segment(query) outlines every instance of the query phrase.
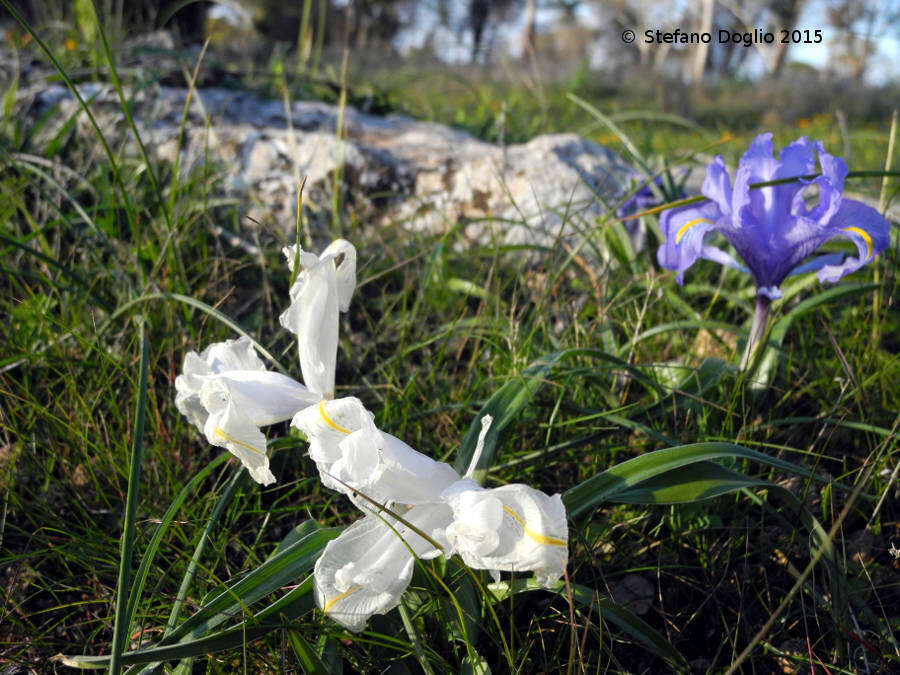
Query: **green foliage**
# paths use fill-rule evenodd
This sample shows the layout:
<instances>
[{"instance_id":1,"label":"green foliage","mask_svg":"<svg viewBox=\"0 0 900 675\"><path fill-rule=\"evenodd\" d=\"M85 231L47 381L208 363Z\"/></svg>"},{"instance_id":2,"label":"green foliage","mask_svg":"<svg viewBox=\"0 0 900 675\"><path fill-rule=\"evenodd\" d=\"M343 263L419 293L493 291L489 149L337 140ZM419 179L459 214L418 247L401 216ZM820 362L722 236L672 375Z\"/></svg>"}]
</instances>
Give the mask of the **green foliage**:
<instances>
[{"instance_id":1,"label":"green foliage","mask_svg":"<svg viewBox=\"0 0 900 675\"><path fill-rule=\"evenodd\" d=\"M749 317L750 284L730 270L699 264L695 282L680 290L654 266L652 251L636 251L611 217L586 234L582 250L603 253L588 269L563 249L516 250L468 242L456 228L439 235L408 232L399 224L369 230L342 221L360 249L361 284L342 328L339 394L361 396L382 426L433 457L468 465L484 413L495 418L478 471L488 485L522 481L564 495L572 520L569 578L548 591L514 574L497 583L451 559L420 564L401 611L374 618L366 632L351 636L314 610L309 573L323 546L354 518L346 501L322 489L302 440L284 426L271 429L274 487L251 485L228 454L213 450L179 414L173 403L173 382L187 350L245 333L281 371L296 374L292 339L278 325L290 277L277 251L295 235L240 221L235 205L211 201L219 186L210 167L185 177L146 154L124 158L101 137L77 133L79 116L90 124L88 100L71 120L18 118L15 80L5 90L0 131L2 252L0 352L0 569L5 570L1 658L41 668L58 652L73 666L107 668L111 643L135 672L165 662L180 668L267 671L296 665L310 672L555 670L565 663L588 670L725 669L767 619L783 612L750 660L759 673L781 668L778 653L805 664L811 654L829 668L897 667L895 563L887 549L899 537L896 499L896 431L900 407L896 251L888 251L860 280L823 291L812 278L801 279L778 306L758 374L768 388L755 394L735 366ZM690 118L657 112L650 82L633 92L583 75L558 85L486 80L468 70L425 77L401 69L365 84L351 67L349 101L363 101L368 85L381 107L454 123L492 141L515 142L545 131L576 131L640 159L648 173L718 151L733 159L765 112L760 104L736 117L696 109ZM884 164L887 127L858 124L848 132L856 169L874 169ZM224 242L210 225L221 221L260 243L259 257ZM809 119L802 130L833 145L842 139L836 120L829 114ZM627 596L627 578L652 579L653 596L644 607ZM335 91L285 70L279 76L290 91ZM46 39L42 48L71 83L64 60L79 58ZM790 120L775 123L779 141L800 133ZM719 102L738 96L725 85L708 95ZM111 50L92 43L92 51L110 68ZM141 318L148 338L139 341L133 318Z\"/></svg>"}]
</instances>

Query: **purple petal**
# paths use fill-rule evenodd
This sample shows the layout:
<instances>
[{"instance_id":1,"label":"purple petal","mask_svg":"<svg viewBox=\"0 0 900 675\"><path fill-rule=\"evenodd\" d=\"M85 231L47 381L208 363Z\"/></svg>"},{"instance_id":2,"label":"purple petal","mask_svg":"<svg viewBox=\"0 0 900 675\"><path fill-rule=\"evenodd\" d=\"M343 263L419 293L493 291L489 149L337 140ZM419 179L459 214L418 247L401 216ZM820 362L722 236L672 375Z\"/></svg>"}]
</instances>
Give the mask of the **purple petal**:
<instances>
[{"instance_id":1,"label":"purple petal","mask_svg":"<svg viewBox=\"0 0 900 675\"><path fill-rule=\"evenodd\" d=\"M702 194L717 204L722 214L730 218L732 214L732 192L731 181L724 161L721 156L716 156L713 161L707 166L706 175L701 190Z\"/></svg>"},{"instance_id":2,"label":"purple petal","mask_svg":"<svg viewBox=\"0 0 900 675\"><path fill-rule=\"evenodd\" d=\"M742 157L735 175L732 203L732 219L736 228L760 222L767 210L765 193L761 190L750 190L749 184L770 180L779 165L772 155L772 133L765 133L756 137Z\"/></svg>"},{"instance_id":3,"label":"purple petal","mask_svg":"<svg viewBox=\"0 0 900 675\"><path fill-rule=\"evenodd\" d=\"M836 190L842 191L844 180L848 172L847 166L843 159L832 155L826 152L821 144L817 142L817 150L822 173Z\"/></svg>"},{"instance_id":4,"label":"purple petal","mask_svg":"<svg viewBox=\"0 0 900 675\"><path fill-rule=\"evenodd\" d=\"M682 285L684 272L702 255L704 246L703 237L715 227L722 215L717 204L713 202L706 202L700 205L667 210L661 215L660 224L665 240L659 248L657 254L658 262L663 268L676 271L676 281Z\"/></svg>"},{"instance_id":5,"label":"purple petal","mask_svg":"<svg viewBox=\"0 0 900 675\"><path fill-rule=\"evenodd\" d=\"M819 281L834 283L844 276L859 269L888 247L890 243L890 224L876 210L858 201L844 199L835 215L828 223L828 237L838 236L850 239L857 247L859 257L847 256L841 264L831 264L823 266L818 272Z\"/></svg>"},{"instance_id":6,"label":"purple petal","mask_svg":"<svg viewBox=\"0 0 900 675\"><path fill-rule=\"evenodd\" d=\"M841 158L825 153L823 148L818 143L819 162L823 173L812 182L819 187L819 204L808 212L808 216L820 222L828 222L837 212L840 206L843 183L848 171L846 164Z\"/></svg>"},{"instance_id":7,"label":"purple petal","mask_svg":"<svg viewBox=\"0 0 900 675\"><path fill-rule=\"evenodd\" d=\"M793 276L820 270L823 267L827 265L838 265L843 259L845 254L835 253L830 254L824 254L797 266L790 272L789 276Z\"/></svg>"},{"instance_id":8,"label":"purple petal","mask_svg":"<svg viewBox=\"0 0 900 675\"><path fill-rule=\"evenodd\" d=\"M779 165L771 176L771 180L807 175L815 171L815 151L818 145L811 142L805 137L801 137L783 148L779 156Z\"/></svg>"},{"instance_id":9,"label":"purple petal","mask_svg":"<svg viewBox=\"0 0 900 675\"><path fill-rule=\"evenodd\" d=\"M746 274L751 274L747 267L741 264L729 253L716 247L708 245L704 245L701 251L700 257L722 265L742 272Z\"/></svg>"}]
</instances>

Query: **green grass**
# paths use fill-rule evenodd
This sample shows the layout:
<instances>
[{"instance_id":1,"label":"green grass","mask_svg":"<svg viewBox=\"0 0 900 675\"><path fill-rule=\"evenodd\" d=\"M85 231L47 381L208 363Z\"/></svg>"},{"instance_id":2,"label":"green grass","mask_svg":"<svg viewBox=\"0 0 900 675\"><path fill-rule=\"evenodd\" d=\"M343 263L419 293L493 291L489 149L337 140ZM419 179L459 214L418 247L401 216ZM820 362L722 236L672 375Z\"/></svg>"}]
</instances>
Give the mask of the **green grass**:
<instances>
[{"instance_id":1,"label":"green grass","mask_svg":"<svg viewBox=\"0 0 900 675\"><path fill-rule=\"evenodd\" d=\"M381 427L435 458L455 462L473 419L494 394L547 354L574 349L541 374L542 384L501 434L486 485L522 482L560 493L615 465L665 447L702 442L733 442L826 477L823 483L744 459L724 459L721 466L786 486L834 536L835 550L852 604L834 608L843 586L817 564L743 666L761 672L804 667L811 655L834 673L895 668L900 655L885 635L899 630L897 564L887 548L900 540L895 496L900 367L895 247L843 284L878 280L798 316L785 336L780 366L767 393L753 396L733 367L753 307L749 280L706 262L694 267L683 289L656 266L652 248L633 256L616 249L610 222L597 224L588 247L613 248L612 264L596 266L556 248L521 252L485 245L474 249L452 228L444 236L409 233L400 224L374 231L344 219L327 236L347 236L359 247L360 283L341 328L337 394L360 396ZM321 488L303 441L284 424L270 429L276 485L264 489L242 478L228 458L190 484L219 454L175 410L173 382L186 351L236 335L215 313L177 298L193 297L234 320L299 376L292 339L276 320L287 303L288 273L279 253L285 233L241 221L234 206L207 207L217 188L214 170L173 182L171 168L147 159L100 154L97 138L67 128L48 140L10 110L2 123L2 307L0 369L0 465L2 508L0 658L46 670L55 653L109 655L113 637L117 577L141 367L140 324L147 328L149 374L131 578L152 543L156 552L134 611L131 646L152 644L190 615L224 582L259 568L300 522L341 528L359 517L346 500ZM666 507L607 502L572 519L568 590L485 595L486 574L469 575L455 559L422 564L400 612L372 618L367 632L355 637L321 615L298 588L295 602L272 616L258 640L251 621L228 638L231 649L194 660L195 672L267 671L325 668L356 672L457 671L481 657L496 671L557 672L571 662L572 672L658 671L666 665L620 629L606 595L635 609L627 588L649 589L642 618L700 671L726 669L789 595L811 559L810 536L779 491L752 487L708 501ZM591 84L585 75L563 84L479 81L469 72L446 74L460 83L458 93L439 97L437 78L406 78L396 72L369 85L390 93L391 107L513 143L545 131L574 131L622 148L622 144L565 94L573 92L613 117L645 155L676 161L695 152L737 157L767 116L764 105L711 119L693 110L696 128L660 123L653 95ZM855 118L849 132L853 170L884 166L889 120ZM809 132L836 152L843 141L835 115L812 113L800 131L794 119L769 123L779 143ZM214 222L259 239L263 255L257 259L210 233ZM281 581L219 630L272 603L304 578ZM774 308L778 318L824 288L804 278L802 290ZM858 180L858 190L877 195L881 180ZM180 615L169 619L190 566ZM49 159L65 168L51 173L30 157ZM496 123L505 102L505 127Z\"/></svg>"}]
</instances>

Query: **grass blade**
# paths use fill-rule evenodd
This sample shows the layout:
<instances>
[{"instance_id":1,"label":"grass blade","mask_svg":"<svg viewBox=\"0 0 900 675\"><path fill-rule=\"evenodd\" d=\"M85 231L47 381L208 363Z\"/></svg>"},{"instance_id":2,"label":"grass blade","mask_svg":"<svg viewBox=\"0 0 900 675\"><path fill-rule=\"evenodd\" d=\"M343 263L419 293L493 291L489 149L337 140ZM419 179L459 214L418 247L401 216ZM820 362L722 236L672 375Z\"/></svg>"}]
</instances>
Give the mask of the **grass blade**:
<instances>
[{"instance_id":1,"label":"grass blade","mask_svg":"<svg viewBox=\"0 0 900 675\"><path fill-rule=\"evenodd\" d=\"M211 472L225 461L232 456L230 452L226 451L221 453L194 476L192 480L184 486L167 510L160 521L146 550L142 556L140 565L131 590L129 601L129 624L133 623L136 615L138 603L149 572L164 535L178 510L182 505L189 494L208 477Z\"/></svg>"},{"instance_id":2,"label":"grass blade","mask_svg":"<svg viewBox=\"0 0 900 675\"><path fill-rule=\"evenodd\" d=\"M141 357L138 390L138 399L135 412L130 458L130 468L125 510L125 514L117 588L117 595L113 639L110 663L110 672L115 675L121 671L122 664L121 659L130 630L129 611L129 587L137 508L138 490L140 475L141 453L145 420L148 379L149 347L146 330L141 325L140 342Z\"/></svg>"}]
</instances>

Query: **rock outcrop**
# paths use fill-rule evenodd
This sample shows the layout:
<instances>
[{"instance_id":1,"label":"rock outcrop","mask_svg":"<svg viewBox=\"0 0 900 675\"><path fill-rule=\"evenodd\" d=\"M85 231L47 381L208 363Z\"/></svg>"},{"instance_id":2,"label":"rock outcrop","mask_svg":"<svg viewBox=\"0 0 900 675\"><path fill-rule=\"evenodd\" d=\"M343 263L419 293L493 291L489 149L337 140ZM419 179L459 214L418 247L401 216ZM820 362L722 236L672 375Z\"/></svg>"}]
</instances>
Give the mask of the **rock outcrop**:
<instances>
[{"instance_id":1,"label":"rock outcrop","mask_svg":"<svg viewBox=\"0 0 900 675\"><path fill-rule=\"evenodd\" d=\"M222 193L241 199L250 218L292 230L295 222L296 189L302 175L309 176L304 197L315 222L327 220L335 204L372 223L400 221L413 230L438 230L460 223L472 238L481 238L489 226L502 242L543 246L592 226L596 216L607 213L625 192L634 171L610 151L574 134L543 135L524 144L501 147L439 124L422 122L396 115L381 117L322 103L301 101L288 104L222 88L194 90L183 131L181 125L188 90L155 86L135 93L131 108L145 144L163 161L174 162L180 151L179 170L189 172L206 163L221 172ZM114 140L131 138L114 89L104 85L82 85L81 92L107 135ZM60 125L76 111L77 101L64 87L55 84L37 93L29 104L35 114L57 105ZM83 133L92 133L83 114L77 124Z\"/></svg>"}]
</instances>

